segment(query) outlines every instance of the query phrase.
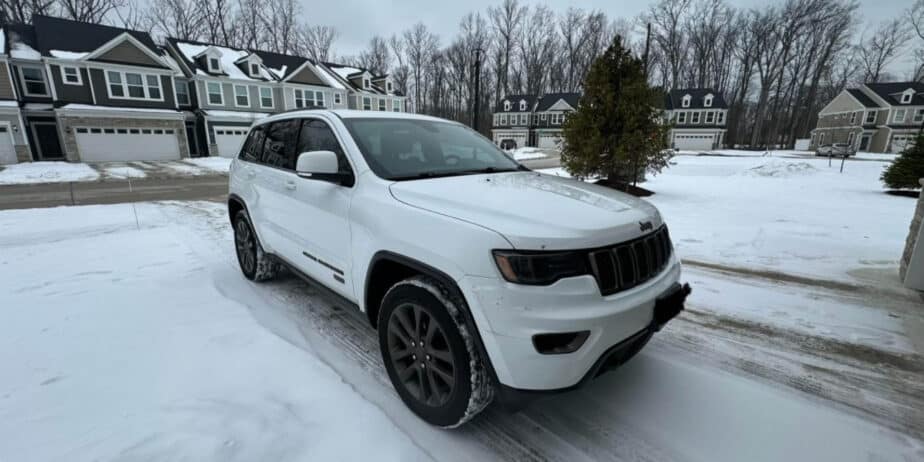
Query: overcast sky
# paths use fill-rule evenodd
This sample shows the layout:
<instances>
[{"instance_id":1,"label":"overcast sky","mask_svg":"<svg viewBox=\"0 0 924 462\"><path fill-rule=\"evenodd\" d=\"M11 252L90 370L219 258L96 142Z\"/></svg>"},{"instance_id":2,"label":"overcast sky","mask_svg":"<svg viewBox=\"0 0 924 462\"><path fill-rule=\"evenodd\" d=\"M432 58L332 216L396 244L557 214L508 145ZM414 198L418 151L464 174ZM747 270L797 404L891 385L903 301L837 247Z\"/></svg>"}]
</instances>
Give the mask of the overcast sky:
<instances>
[{"instance_id":1,"label":"overcast sky","mask_svg":"<svg viewBox=\"0 0 924 462\"><path fill-rule=\"evenodd\" d=\"M334 26L341 34L335 44L335 51L341 55L352 55L363 49L373 35L389 36L405 29L417 22L422 21L439 34L444 45L448 43L457 31L460 18L471 11L484 12L489 6L501 4L501 0L336 0L332 2L322 2L302 0L305 16L309 23ZM598 9L603 11L611 18L621 17L632 18L648 7L648 2L635 0L520 0L527 4L545 3L557 12L572 6L588 9ZM913 0L860 0L860 17L865 18L868 24L874 24L897 16L910 6ZM729 4L739 7L759 7L771 1L783 2L780 0L726 0ZM893 71L906 72L905 66Z\"/></svg>"}]
</instances>

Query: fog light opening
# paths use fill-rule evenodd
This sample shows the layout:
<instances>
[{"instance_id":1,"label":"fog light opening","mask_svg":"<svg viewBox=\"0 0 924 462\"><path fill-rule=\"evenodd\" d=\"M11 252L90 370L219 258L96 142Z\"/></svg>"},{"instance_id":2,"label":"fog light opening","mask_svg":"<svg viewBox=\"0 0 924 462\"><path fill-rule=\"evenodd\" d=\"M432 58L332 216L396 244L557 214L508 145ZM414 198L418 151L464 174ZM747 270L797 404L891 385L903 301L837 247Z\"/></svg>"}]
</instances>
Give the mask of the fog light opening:
<instances>
[{"instance_id":1,"label":"fog light opening","mask_svg":"<svg viewBox=\"0 0 924 462\"><path fill-rule=\"evenodd\" d=\"M533 336L533 343L536 350L541 354L565 354L575 352L582 346L589 336L590 331L579 331L581 332L562 333L540 334Z\"/></svg>"}]
</instances>

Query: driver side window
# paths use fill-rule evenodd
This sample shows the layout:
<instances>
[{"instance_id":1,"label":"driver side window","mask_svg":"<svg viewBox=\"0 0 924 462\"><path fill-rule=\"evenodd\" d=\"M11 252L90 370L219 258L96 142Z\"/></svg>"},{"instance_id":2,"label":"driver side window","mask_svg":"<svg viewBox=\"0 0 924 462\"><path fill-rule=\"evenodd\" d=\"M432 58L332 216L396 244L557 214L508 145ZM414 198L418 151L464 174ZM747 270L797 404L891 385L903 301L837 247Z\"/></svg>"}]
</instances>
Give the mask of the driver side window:
<instances>
[{"instance_id":1,"label":"driver side window","mask_svg":"<svg viewBox=\"0 0 924 462\"><path fill-rule=\"evenodd\" d=\"M340 173L346 173L351 172L351 168L342 148L334 133L326 123L320 120L314 119L303 119L296 152L300 153L323 150L334 152L337 156Z\"/></svg>"}]
</instances>

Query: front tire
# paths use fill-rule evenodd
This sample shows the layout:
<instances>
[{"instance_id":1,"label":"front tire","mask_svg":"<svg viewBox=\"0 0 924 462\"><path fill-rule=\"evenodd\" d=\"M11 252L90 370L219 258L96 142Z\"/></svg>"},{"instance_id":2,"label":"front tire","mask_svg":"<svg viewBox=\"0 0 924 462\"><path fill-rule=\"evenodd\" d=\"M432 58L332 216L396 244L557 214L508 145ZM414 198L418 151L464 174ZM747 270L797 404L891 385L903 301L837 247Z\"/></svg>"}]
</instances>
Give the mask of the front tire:
<instances>
[{"instance_id":1,"label":"front tire","mask_svg":"<svg viewBox=\"0 0 924 462\"><path fill-rule=\"evenodd\" d=\"M394 387L405 404L421 418L431 424L447 428L454 428L466 422L483 410L493 399L493 387L482 358L475 347L471 332L460 311L465 304L438 282L425 276L416 276L399 282L390 288L383 299L378 324L380 347L385 367Z\"/></svg>"},{"instance_id":2,"label":"front tire","mask_svg":"<svg viewBox=\"0 0 924 462\"><path fill-rule=\"evenodd\" d=\"M262 248L245 211L241 210L235 215L234 226L234 237L236 254L242 272L247 279L257 282L261 282L274 278L278 271L279 265L271 259L269 255L264 252Z\"/></svg>"}]
</instances>

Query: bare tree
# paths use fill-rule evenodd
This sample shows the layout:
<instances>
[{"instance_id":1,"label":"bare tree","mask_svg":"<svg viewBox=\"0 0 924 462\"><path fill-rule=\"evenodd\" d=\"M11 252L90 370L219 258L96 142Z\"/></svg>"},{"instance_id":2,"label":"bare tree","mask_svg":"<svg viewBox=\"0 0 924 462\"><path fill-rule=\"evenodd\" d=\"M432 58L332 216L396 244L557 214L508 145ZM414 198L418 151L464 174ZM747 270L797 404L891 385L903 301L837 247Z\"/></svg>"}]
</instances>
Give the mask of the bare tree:
<instances>
[{"instance_id":1,"label":"bare tree","mask_svg":"<svg viewBox=\"0 0 924 462\"><path fill-rule=\"evenodd\" d=\"M523 89L530 94L541 94L545 88L547 75L546 70L547 64L552 61L557 51L558 43L556 39L555 30L548 26L554 22L554 15L550 9L543 5L536 5L523 23L523 37L519 42L518 53L519 57L517 69L517 76L523 84Z\"/></svg>"},{"instance_id":2,"label":"bare tree","mask_svg":"<svg viewBox=\"0 0 924 462\"><path fill-rule=\"evenodd\" d=\"M410 71L413 76L414 92L414 104L418 111L425 111L426 103L422 98L426 96L425 89L426 84L425 79L426 75L424 67L430 64L438 45L438 37L433 33L422 23L418 23L403 33L403 48Z\"/></svg>"},{"instance_id":3,"label":"bare tree","mask_svg":"<svg viewBox=\"0 0 924 462\"><path fill-rule=\"evenodd\" d=\"M356 58L357 63L359 66L367 69L378 75L387 73L390 67L392 58L390 49L386 40L380 36L373 36L366 49L361 52Z\"/></svg>"},{"instance_id":4,"label":"bare tree","mask_svg":"<svg viewBox=\"0 0 924 462\"><path fill-rule=\"evenodd\" d=\"M490 7L487 14L493 26L499 51L496 55L496 66L498 75L496 92L498 97L509 94L511 90L509 83L511 60L517 46L521 23L523 22L526 14L526 8L520 5L518 0L504 0L500 7Z\"/></svg>"},{"instance_id":5,"label":"bare tree","mask_svg":"<svg viewBox=\"0 0 924 462\"><path fill-rule=\"evenodd\" d=\"M338 35L335 29L329 26L316 25L303 27L299 36L299 49L301 53L319 61L330 61L333 57L332 46Z\"/></svg>"},{"instance_id":6,"label":"bare tree","mask_svg":"<svg viewBox=\"0 0 924 462\"><path fill-rule=\"evenodd\" d=\"M202 25L202 13L198 6L198 0L152 0L148 14L153 21L156 31L166 36L186 40L195 40L200 38L200 32Z\"/></svg>"},{"instance_id":7,"label":"bare tree","mask_svg":"<svg viewBox=\"0 0 924 462\"><path fill-rule=\"evenodd\" d=\"M258 3L262 9L261 17L263 24L263 36L261 42L271 51L284 54L294 50L297 39L298 19L301 12L301 5L295 0L263 0Z\"/></svg>"},{"instance_id":8,"label":"bare tree","mask_svg":"<svg viewBox=\"0 0 924 462\"><path fill-rule=\"evenodd\" d=\"M692 0L661 0L660 2L652 6L643 18L644 21L652 24L652 39L655 45L660 49L663 85L667 88L679 87L681 83L681 73L686 60L687 52L686 39L683 29L683 20Z\"/></svg>"},{"instance_id":9,"label":"bare tree","mask_svg":"<svg viewBox=\"0 0 924 462\"><path fill-rule=\"evenodd\" d=\"M125 6L125 0L59 0L61 11L65 17L78 21L93 23L103 23L107 15L117 9Z\"/></svg>"},{"instance_id":10,"label":"bare tree","mask_svg":"<svg viewBox=\"0 0 924 462\"><path fill-rule=\"evenodd\" d=\"M0 24L19 23L30 23L33 14L40 14L44 15L56 13L56 0L0 0Z\"/></svg>"},{"instance_id":11,"label":"bare tree","mask_svg":"<svg viewBox=\"0 0 924 462\"><path fill-rule=\"evenodd\" d=\"M232 4L227 0L200 0L199 3L201 10L202 18L202 22L205 27L204 34L204 39L209 42L225 46L230 46L234 40L235 31L232 26L233 20L233 15L237 14Z\"/></svg>"},{"instance_id":12,"label":"bare tree","mask_svg":"<svg viewBox=\"0 0 924 462\"><path fill-rule=\"evenodd\" d=\"M860 61L865 72L864 80L868 82L879 82L884 76L884 69L895 59L900 49L910 40L910 34L903 19L897 18L883 23L861 40L858 50Z\"/></svg>"}]
</instances>

